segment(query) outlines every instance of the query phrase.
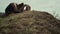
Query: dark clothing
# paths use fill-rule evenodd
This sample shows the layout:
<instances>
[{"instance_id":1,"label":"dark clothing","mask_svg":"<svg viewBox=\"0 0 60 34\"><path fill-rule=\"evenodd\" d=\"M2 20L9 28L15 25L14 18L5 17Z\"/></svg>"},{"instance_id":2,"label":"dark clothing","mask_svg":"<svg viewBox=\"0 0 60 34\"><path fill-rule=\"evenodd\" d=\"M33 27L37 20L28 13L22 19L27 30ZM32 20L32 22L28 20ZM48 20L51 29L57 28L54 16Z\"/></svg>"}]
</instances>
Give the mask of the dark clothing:
<instances>
[{"instance_id":1,"label":"dark clothing","mask_svg":"<svg viewBox=\"0 0 60 34\"><path fill-rule=\"evenodd\" d=\"M10 3L5 10L6 15L13 13L18 13L18 10L17 5L16 3L16 8L14 4L15 3Z\"/></svg>"},{"instance_id":2,"label":"dark clothing","mask_svg":"<svg viewBox=\"0 0 60 34\"><path fill-rule=\"evenodd\" d=\"M14 10L14 6L13 8L12 4L9 4L5 10L5 13L8 14L12 13Z\"/></svg>"}]
</instances>

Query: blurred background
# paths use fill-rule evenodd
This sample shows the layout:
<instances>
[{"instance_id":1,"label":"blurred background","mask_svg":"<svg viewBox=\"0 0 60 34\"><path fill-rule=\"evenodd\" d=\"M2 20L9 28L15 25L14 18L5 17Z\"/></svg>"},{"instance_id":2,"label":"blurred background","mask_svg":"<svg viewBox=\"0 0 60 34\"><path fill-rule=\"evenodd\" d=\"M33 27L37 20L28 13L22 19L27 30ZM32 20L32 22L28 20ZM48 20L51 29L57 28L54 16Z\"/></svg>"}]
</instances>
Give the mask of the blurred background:
<instances>
[{"instance_id":1,"label":"blurred background","mask_svg":"<svg viewBox=\"0 0 60 34\"><path fill-rule=\"evenodd\" d=\"M29 4L31 6L31 10L43 11L41 12L45 11L48 12L58 19L60 19L60 0L0 0L0 12L5 12L5 8L7 7L9 3L14 2L20 4L18 3L24 2L25 4Z\"/></svg>"}]
</instances>

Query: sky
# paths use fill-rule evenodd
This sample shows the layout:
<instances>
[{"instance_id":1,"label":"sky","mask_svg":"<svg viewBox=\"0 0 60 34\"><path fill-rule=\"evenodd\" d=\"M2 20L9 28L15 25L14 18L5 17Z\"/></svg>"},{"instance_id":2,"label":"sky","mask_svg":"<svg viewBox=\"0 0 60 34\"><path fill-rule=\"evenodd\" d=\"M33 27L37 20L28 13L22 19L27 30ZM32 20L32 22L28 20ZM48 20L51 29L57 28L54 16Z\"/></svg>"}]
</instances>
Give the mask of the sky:
<instances>
[{"instance_id":1,"label":"sky","mask_svg":"<svg viewBox=\"0 0 60 34\"><path fill-rule=\"evenodd\" d=\"M5 8L10 4L8 3L14 2L19 4L20 3L24 2L25 4L29 4L31 6L31 10L36 10L40 11L44 12L42 11L48 12L54 16L54 18L57 14L57 17L55 18L60 19L60 0L1 0L0 3L0 12L5 12Z\"/></svg>"}]
</instances>

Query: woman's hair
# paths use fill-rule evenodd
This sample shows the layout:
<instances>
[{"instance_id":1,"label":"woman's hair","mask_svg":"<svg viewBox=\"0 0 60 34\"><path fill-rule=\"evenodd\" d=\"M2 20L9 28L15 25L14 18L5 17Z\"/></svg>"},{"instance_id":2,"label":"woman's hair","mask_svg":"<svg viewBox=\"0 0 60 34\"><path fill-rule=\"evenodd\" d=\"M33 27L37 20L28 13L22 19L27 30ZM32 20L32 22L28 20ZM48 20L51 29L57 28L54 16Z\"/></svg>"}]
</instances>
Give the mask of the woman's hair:
<instances>
[{"instance_id":1,"label":"woman's hair","mask_svg":"<svg viewBox=\"0 0 60 34\"><path fill-rule=\"evenodd\" d=\"M20 8L24 6L24 3L20 3L18 6L18 8Z\"/></svg>"}]
</instances>

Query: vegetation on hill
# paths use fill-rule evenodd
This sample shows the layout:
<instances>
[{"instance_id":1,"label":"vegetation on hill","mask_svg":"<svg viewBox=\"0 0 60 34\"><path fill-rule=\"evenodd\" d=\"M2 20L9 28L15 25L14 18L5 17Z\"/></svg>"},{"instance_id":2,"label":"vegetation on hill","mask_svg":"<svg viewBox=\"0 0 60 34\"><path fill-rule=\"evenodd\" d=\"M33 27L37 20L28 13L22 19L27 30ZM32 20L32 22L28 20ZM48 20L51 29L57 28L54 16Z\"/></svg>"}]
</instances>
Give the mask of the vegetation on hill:
<instances>
[{"instance_id":1,"label":"vegetation on hill","mask_svg":"<svg viewBox=\"0 0 60 34\"><path fill-rule=\"evenodd\" d=\"M8 16L4 18L0 18L0 34L60 34L60 20L58 20L55 18L50 14L46 12L34 11L24 11L26 12L19 13L11 14Z\"/></svg>"}]
</instances>

